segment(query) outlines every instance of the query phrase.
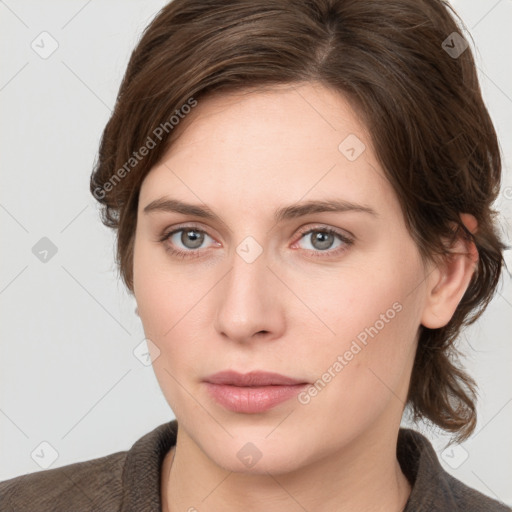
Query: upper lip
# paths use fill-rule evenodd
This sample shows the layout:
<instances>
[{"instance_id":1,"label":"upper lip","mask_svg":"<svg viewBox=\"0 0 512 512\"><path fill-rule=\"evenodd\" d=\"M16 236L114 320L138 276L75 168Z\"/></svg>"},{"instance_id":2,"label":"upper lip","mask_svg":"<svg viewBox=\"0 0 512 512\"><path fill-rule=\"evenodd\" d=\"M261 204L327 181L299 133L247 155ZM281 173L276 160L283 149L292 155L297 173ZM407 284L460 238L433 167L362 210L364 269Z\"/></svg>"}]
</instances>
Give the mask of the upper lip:
<instances>
[{"instance_id":1,"label":"upper lip","mask_svg":"<svg viewBox=\"0 0 512 512\"><path fill-rule=\"evenodd\" d=\"M276 373L259 371L253 371L244 374L231 370L226 370L211 375L204 379L207 382L215 384L232 385L242 387L248 387L276 385L290 385L305 384L306 382L302 381Z\"/></svg>"}]
</instances>

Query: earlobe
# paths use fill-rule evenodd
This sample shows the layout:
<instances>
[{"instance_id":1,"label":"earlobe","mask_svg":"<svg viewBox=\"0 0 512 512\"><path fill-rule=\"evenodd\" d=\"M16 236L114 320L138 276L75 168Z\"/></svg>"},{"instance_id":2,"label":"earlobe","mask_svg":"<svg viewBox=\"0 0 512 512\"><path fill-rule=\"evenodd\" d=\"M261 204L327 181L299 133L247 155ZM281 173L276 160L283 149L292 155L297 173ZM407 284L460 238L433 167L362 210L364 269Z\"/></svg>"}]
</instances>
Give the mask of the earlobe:
<instances>
[{"instance_id":1,"label":"earlobe","mask_svg":"<svg viewBox=\"0 0 512 512\"><path fill-rule=\"evenodd\" d=\"M421 322L423 326L433 329L445 326L451 319L466 290L475 271L478 261L478 251L473 241L465 237L459 237L452 247L450 254L446 255L433 271L429 275L427 279L427 296ZM472 233L476 232L478 222L471 214L461 214L461 219L468 230Z\"/></svg>"}]
</instances>

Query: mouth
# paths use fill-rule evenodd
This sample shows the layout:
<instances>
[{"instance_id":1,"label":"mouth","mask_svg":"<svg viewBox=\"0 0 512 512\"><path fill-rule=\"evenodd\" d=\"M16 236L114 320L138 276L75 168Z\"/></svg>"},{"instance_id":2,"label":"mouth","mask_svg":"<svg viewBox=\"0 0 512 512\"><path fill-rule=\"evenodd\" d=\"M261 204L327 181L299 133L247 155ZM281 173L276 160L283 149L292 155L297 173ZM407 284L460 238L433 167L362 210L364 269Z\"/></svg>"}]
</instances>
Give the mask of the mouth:
<instances>
[{"instance_id":1,"label":"mouth","mask_svg":"<svg viewBox=\"0 0 512 512\"><path fill-rule=\"evenodd\" d=\"M244 374L233 371L227 370L212 375L204 379L204 383L211 397L220 405L233 412L251 414L264 412L294 397L310 383L275 373L256 371Z\"/></svg>"}]
</instances>

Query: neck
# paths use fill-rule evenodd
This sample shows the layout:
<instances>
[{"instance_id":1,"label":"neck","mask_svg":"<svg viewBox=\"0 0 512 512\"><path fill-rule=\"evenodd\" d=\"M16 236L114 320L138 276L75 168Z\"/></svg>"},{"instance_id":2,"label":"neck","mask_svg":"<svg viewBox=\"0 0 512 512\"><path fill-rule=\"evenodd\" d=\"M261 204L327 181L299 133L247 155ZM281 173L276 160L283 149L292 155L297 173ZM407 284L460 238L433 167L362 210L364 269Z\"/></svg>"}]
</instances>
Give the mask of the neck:
<instances>
[{"instance_id":1,"label":"neck","mask_svg":"<svg viewBox=\"0 0 512 512\"><path fill-rule=\"evenodd\" d=\"M370 512L402 512L411 491L409 483L403 474L396 458L397 429L394 433L372 437L364 436L353 441L349 446L289 473L279 474L251 474L228 471L214 463L185 433L178 435L176 447L167 454L162 469L162 512L176 512L180 510L207 512L217 510L228 512L244 509L250 512L276 512L285 510L313 510L321 512L364 510Z\"/></svg>"}]
</instances>

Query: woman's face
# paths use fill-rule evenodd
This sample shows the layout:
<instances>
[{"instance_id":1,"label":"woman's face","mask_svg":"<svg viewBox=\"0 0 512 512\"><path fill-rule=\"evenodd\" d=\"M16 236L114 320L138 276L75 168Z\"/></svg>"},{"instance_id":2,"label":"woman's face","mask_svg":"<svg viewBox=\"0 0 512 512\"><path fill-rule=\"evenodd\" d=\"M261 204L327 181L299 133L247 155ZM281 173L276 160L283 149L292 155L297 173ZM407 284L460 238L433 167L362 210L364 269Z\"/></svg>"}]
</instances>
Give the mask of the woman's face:
<instances>
[{"instance_id":1,"label":"woman's face","mask_svg":"<svg viewBox=\"0 0 512 512\"><path fill-rule=\"evenodd\" d=\"M372 150L369 135L345 98L321 86L308 83L248 94L212 97L202 101L181 123L184 131L162 160L146 177L141 188L134 251L134 292L160 386L179 423L181 440L227 470L242 472L286 472L353 448L369 436L395 436L406 398L419 327L426 307L426 272L416 246L406 228L399 203ZM227 405L214 398L205 379L222 370L275 372L311 385L293 388L287 399L278 403L253 390L253 400L229 394ZM190 204L212 216L173 211L171 201ZM301 207L327 201L340 202L340 211Z\"/></svg>"}]
</instances>

